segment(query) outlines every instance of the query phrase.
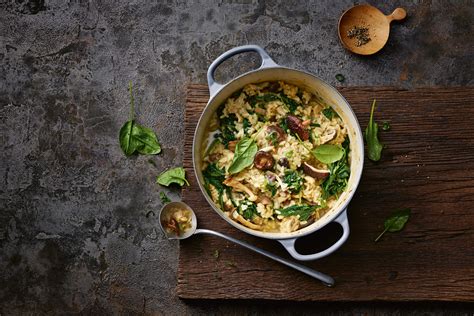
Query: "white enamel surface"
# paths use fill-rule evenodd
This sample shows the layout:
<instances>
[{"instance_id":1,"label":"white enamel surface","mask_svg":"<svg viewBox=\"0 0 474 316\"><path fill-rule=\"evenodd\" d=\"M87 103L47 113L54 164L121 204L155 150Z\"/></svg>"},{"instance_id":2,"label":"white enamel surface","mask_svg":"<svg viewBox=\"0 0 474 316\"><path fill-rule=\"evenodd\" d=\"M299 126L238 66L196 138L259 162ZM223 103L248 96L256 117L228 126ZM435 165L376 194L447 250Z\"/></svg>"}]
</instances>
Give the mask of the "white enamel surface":
<instances>
[{"instance_id":1,"label":"white enamel surface","mask_svg":"<svg viewBox=\"0 0 474 316\"><path fill-rule=\"evenodd\" d=\"M364 149L362 134L358 121L348 103L337 90L313 75L297 70L281 67L275 67L256 70L238 77L220 89L209 101L202 114L194 135L193 150L193 160L195 173L201 190L208 202L216 212L230 224L235 227L252 235L264 238L275 239L285 239L303 236L311 233L331 222L346 208L356 189L362 173ZM351 174L346 191L341 196L335 206L318 220L307 227L291 233L275 233L255 231L240 224L227 217L212 200L207 194L203 186L202 170L202 156L204 152L203 143L206 138L206 128L212 115L222 103L233 93L248 84L269 81L279 81L284 81L320 95L323 99L337 111L347 125L351 144Z\"/></svg>"}]
</instances>

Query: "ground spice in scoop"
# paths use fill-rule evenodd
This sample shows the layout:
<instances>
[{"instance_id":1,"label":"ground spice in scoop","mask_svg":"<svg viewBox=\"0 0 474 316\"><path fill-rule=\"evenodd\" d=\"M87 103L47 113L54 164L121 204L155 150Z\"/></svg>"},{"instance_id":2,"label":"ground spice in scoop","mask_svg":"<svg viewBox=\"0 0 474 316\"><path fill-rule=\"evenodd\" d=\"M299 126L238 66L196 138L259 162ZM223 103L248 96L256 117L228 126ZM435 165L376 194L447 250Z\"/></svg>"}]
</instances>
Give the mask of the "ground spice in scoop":
<instances>
[{"instance_id":1,"label":"ground spice in scoop","mask_svg":"<svg viewBox=\"0 0 474 316\"><path fill-rule=\"evenodd\" d=\"M369 35L368 28L364 27L354 26L347 32L347 36L350 38L354 38L355 37L357 41L356 46L359 47L364 45L368 43L371 39Z\"/></svg>"}]
</instances>

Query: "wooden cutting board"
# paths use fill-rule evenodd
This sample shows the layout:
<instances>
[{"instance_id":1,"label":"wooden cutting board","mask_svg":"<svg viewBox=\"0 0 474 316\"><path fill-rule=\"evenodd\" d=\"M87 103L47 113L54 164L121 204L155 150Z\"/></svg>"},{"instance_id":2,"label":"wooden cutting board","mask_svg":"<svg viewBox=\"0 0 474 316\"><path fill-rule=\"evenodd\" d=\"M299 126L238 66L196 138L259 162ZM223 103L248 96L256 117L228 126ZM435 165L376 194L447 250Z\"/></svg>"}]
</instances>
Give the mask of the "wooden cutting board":
<instances>
[{"instance_id":1,"label":"wooden cutting board","mask_svg":"<svg viewBox=\"0 0 474 316\"><path fill-rule=\"evenodd\" d=\"M427 88L410 90L388 87L354 87L339 89L353 108L363 129L367 126L372 99L377 98L376 122L390 121L391 131L380 131L381 141L386 145L380 162L365 161L361 183L349 207L351 234L344 246L328 257L304 264L333 276L336 280L336 287L328 288L307 276L216 237L196 236L180 243L177 293L179 297L189 299L261 299L307 301L474 301L474 88ZM209 98L207 87L203 85L190 85L186 93L184 165L191 185L183 190L182 199L196 211L199 227L213 229L243 240L290 259L278 242L256 238L239 231L225 222L208 206L197 185L192 166L192 143L194 130L198 119ZM412 215L404 230L398 233L387 233L377 244L373 241L383 229L383 222L396 208L412 208ZM335 223L323 232L315 234L300 244L301 251L321 248L341 233Z\"/></svg>"}]
</instances>

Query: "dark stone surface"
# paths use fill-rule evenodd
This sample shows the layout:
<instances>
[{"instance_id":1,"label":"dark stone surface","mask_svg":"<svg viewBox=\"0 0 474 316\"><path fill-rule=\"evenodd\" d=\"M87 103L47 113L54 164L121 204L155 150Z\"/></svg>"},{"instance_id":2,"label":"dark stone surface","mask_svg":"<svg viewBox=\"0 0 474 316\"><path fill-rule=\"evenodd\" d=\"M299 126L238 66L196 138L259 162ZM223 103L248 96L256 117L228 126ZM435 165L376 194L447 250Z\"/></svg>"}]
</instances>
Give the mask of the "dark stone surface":
<instances>
[{"instance_id":1,"label":"dark stone surface","mask_svg":"<svg viewBox=\"0 0 474 316\"><path fill-rule=\"evenodd\" d=\"M76 1L0 0L0 104L1 108L0 231L0 314L60 314L81 312L92 314L122 313L127 314L153 313L178 314L258 313L279 311L283 313L324 311L332 314L401 313L415 314L423 311L439 315L451 312L472 315L472 306L444 305L317 304L311 305L244 303L233 302L204 304L180 301L175 295L177 256L177 243L165 240L159 230L155 214L161 205L158 193L162 188L155 184L155 176L166 167L181 165L185 85L191 82L205 82L206 67L221 53L235 46L250 43L260 44L279 64L309 71L336 85L335 73L345 75L345 85L393 85L407 87L434 85L473 85L474 40L472 35L473 5L471 1L384 1L377 4L386 14L398 5L407 8L408 17L405 22L393 25L390 41L380 54L369 58L350 55L339 44L336 31L339 14L352 5L353 1L220 1L215 3L191 1ZM130 79L135 83L137 121L156 130L164 152L154 157L141 156L126 159L117 142L118 129L129 117L127 84ZM229 78L252 65L253 58L247 56L220 72L220 78ZM174 199L179 199L178 189L165 190Z\"/></svg>"}]
</instances>

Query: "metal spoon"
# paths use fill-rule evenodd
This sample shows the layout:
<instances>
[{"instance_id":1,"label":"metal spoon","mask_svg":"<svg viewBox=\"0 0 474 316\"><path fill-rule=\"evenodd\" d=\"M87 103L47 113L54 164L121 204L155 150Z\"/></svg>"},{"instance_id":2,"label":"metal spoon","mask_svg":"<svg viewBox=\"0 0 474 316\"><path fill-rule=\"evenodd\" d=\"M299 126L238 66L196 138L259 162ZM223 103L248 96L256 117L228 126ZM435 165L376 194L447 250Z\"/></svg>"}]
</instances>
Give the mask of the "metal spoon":
<instances>
[{"instance_id":1,"label":"metal spoon","mask_svg":"<svg viewBox=\"0 0 474 316\"><path fill-rule=\"evenodd\" d=\"M193 210L186 204L182 202L171 202L165 205L164 205L159 214L160 226L168 239L178 239L180 240L188 238L196 234L205 234L217 236L242 246L243 247L253 251L292 268L319 280L328 287L332 287L335 282L333 278L327 275L297 263L288 260L273 254L267 251L254 246L245 242L215 231L206 229L197 229L197 219ZM191 214L191 227L178 236L175 233L167 231L163 226L163 221L168 220L175 211L184 209L189 210Z\"/></svg>"}]
</instances>

